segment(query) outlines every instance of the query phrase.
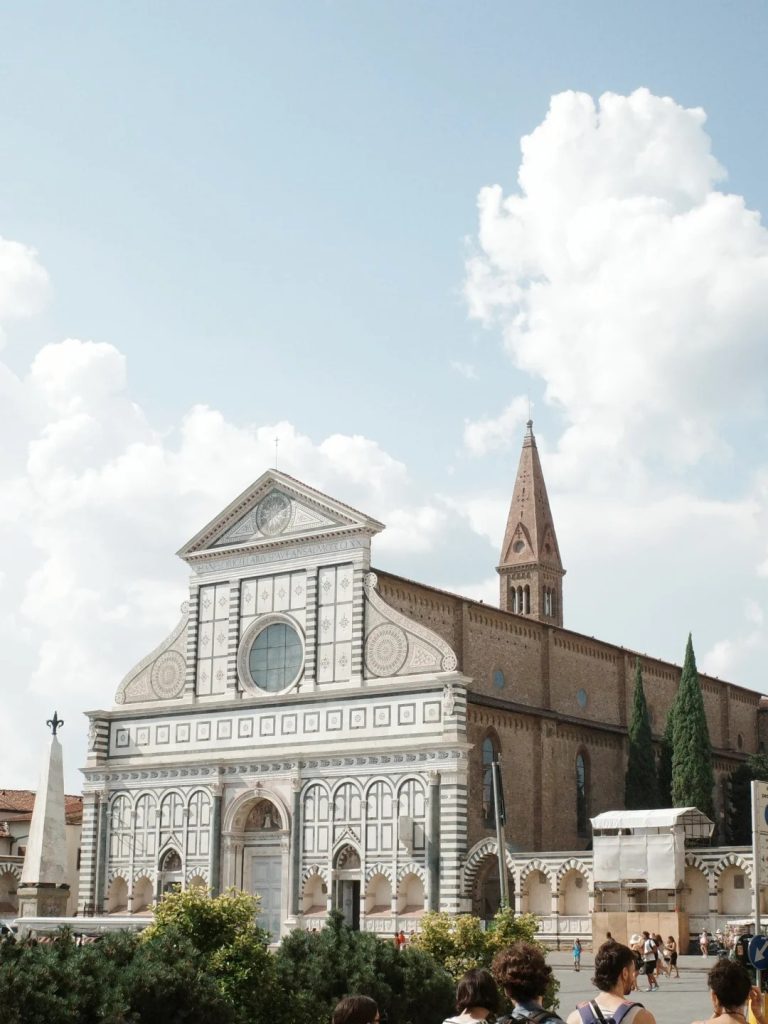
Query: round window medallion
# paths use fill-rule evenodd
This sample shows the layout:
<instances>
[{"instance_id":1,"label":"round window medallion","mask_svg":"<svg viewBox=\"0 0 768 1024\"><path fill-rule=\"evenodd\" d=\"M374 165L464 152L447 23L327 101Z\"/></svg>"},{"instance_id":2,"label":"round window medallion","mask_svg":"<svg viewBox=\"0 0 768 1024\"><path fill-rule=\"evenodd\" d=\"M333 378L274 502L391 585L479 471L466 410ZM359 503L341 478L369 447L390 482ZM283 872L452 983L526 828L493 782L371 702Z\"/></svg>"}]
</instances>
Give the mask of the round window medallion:
<instances>
[{"instance_id":1,"label":"round window medallion","mask_svg":"<svg viewBox=\"0 0 768 1024\"><path fill-rule=\"evenodd\" d=\"M266 694L282 692L294 685L303 673L305 656L303 631L290 616L278 612L258 617L243 633L238 647L237 660L237 675L244 689L251 693Z\"/></svg>"},{"instance_id":2,"label":"round window medallion","mask_svg":"<svg viewBox=\"0 0 768 1024\"><path fill-rule=\"evenodd\" d=\"M152 667L150 679L152 688L159 699L171 699L180 695L184 687L185 675L185 659L178 651L164 651L155 661Z\"/></svg>"},{"instance_id":3,"label":"round window medallion","mask_svg":"<svg viewBox=\"0 0 768 1024\"><path fill-rule=\"evenodd\" d=\"M261 533L267 536L275 536L281 534L287 527L291 519L292 509L291 501L282 493L273 491L260 502L256 511L256 524Z\"/></svg>"},{"instance_id":4,"label":"round window medallion","mask_svg":"<svg viewBox=\"0 0 768 1024\"><path fill-rule=\"evenodd\" d=\"M587 693L585 689L579 689L576 696L578 704L582 708L586 708L588 702L588 698Z\"/></svg>"},{"instance_id":5,"label":"round window medallion","mask_svg":"<svg viewBox=\"0 0 768 1024\"><path fill-rule=\"evenodd\" d=\"M365 657L366 665L372 674L378 676L386 676L395 675L402 667L405 662L408 652L408 645L407 638L403 630L392 624L383 624L374 628L366 641L365 650Z\"/></svg>"},{"instance_id":6,"label":"round window medallion","mask_svg":"<svg viewBox=\"0 0 768 1024\"><path fill-rule=\"evenodd\" d=\"M513 543L512 547L514 552L518 553L522 552L525 546L524 542L518 539Z\"/></svg>"},{"instance_id":7,"label":"round window medallion","mask_svg":"<svg viewBox=\"0 0 768 1024\"><path fill-rule=\"evenodd\" d=\"M282 691L296 679L303 661L303 646L298 633L292 626L285 622L274 622L259 632L251 645L248 657L248 668L251 680L259 689L272 693Z\"/></svg>"}]
</instances>

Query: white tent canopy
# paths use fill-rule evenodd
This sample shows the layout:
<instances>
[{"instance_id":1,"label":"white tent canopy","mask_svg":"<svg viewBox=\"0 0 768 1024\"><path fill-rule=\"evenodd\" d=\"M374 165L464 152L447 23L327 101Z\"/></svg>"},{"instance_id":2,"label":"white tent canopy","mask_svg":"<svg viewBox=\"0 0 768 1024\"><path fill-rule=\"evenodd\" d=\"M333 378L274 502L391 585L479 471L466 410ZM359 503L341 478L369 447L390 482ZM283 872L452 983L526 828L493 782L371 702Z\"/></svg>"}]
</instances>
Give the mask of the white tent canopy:
<instances>
[{"instance_id":1,"label":"white tent canopy","mask_svg":"<svg viewBox=\"0 0 768 1024\"><path fill-rule=\"evenodd\" d=\"M594 838L594 882L615 886L630 882L648 889L674 889L683 881L684 873L685 839L709 838L715 825L696 808L669 808L661 809L604 812L591 820Z\"/></svg>"},{"instance_id":2,"label":"white tent canopy","mask_svg":"<svg viewBox=\"0 0 768 1024\"><path fill-rule=\"evenodd\" d=\"M607 811L591 819L593 833L597 834L608 831L626 830L636 834L651 830L671 829L677 826L682 827L687 838L708 838L712 833L715 824L704 814L694 807L666 808L640 810L627 810Z\"/></svg>"}]
</instances>

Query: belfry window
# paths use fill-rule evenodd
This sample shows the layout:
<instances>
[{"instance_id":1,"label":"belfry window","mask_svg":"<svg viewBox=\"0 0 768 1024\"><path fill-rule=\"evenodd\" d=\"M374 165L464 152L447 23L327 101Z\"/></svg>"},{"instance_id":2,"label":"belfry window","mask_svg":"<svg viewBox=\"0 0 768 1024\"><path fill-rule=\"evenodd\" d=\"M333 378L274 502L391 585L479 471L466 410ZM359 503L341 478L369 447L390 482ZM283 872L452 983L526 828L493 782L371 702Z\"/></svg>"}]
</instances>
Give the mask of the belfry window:
<instances>
[{"instance_id":1,"label":"belfry window","mask_svg":"<svg viewBox=\"0 0 768 1024\"><path fill-rule=\"evenodd\" d=\"M588 774L588 766L584 753L578 752L575 763L576 785L576 813L577 835L582 836L588 836L588 787L589 783Z\"/></svg>"},{"instance_id":2,"label":"belfry window","mask_svg":"<svg viewBox=\"0 0 768 1024\"><path fill-rule=\"evenodd\" d=\"M495 822L495 806L493 790L492 764L498 757L500 748L497 739L490 733L485 738L482 745L483 809L483 819L485 827L493 827Z\"/></svg>"}]
</instances>

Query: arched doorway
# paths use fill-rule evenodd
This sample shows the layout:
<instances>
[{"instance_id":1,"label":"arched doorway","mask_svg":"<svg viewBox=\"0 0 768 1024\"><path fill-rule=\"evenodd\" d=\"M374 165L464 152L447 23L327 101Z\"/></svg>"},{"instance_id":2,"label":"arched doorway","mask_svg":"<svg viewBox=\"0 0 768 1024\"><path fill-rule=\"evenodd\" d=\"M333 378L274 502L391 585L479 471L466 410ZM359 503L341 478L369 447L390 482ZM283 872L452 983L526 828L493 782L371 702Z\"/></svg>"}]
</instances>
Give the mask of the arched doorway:
<instances>
[{"instance_id":1,"label":"arched doorway","mask_svg":"<svg viewBox=\"0 0 768 1024\"><path fill-rule=\"evenodd\" d=\"M559 886L559 914L566 916L587 916L589 912L589 887L587 878L577 869L571 869L561 878Z\"/></svg>"},{"instance_id":2,"label":"arched doorway","mask_svg":"<svg viewBox=\"0 0 768 1024\"><path fill-rule=\"evenodd\" d=\"M270 799L262 798L256 800L247 813L243 827L244 846L250 858L250 871L251 891L261 897L259 924L269 932L273 941L277 941L280 936L283 913L283 859L281 845L282 835L285 827L278 809Z\"/></svg>"},{"instance_id":3,"label":"arched doorway","mask_svg":"<svg viewBox=\"0 0 768 1024\"><path fill-rule=\"evenodd\" d=\"M737 917L745 917L749 915L752 903L750 887L751 883L743 869L736 865L730 865L721 872L718 882L718 909L721 914Z\"/></svg>"},{"instance_id":4,"label":"arched doorway","mask_svg":"<svg viewBox=\"0 0 768 1024\"><path fill-rule=\"evenodd\" d=\"M549 917L552 908L550 879L542 871L535 869L529 873L526 881L522 887L523 904L522 911L542 917Z\"/></svg>"},{"instance_id":5,"label":"arched doorway","mask_svg":"<svg viewBox=\"0 0 768 1024\"><path fill-rule=\"evenodd\" d=\"M133 888L132 908L132 912L136 914L149 912L153 901L153 890L151 881L147 876L142 876L135 880Z\"/></svg>"},{"instance_id":6,"label":"arched doorway","mask_svg":"<svg viewBox=\"0 0 768 1024\"><path fill-rule=\"evenodd\" d=\"M494 853L487 855L479 865L475 878L472 893L473 914L486 921L490 920L495 916L501 905L501 897L499 877L499 864L498 857ZM510 904L514 905L514 877L508 870L507 875Z\"/></svg>"},{"instance_id":7,"label":"arched doorway","mask_svg":"<svg viewBox=\"0 0 768 1024\"><path fill-rule=\"evenodd\" d=\"M688 865L685 869L684 891L685 895L685 909L690 916L704 916L709 914L709 880L702 870L694 866Z\"/></svg>"},{"instance_id":8,"label":"arched doorway","mask_svg":"<svg viewBox=\"0 0 768 1024\"><path fill-rule=\"evenodd\" d=\"M124 878L118 876L114 878L109 887L108 894L107 911L109 914L118 913L125 913L127 909L128 899L128 885Z\"/></svg>"},{"instance_id":9,"label":"arched doorway","mask_svg":"<svg viewBox=\"0 0 768 1024\"><path fill-rule=\"evenodd\" d=\"M355 930L359 930L360 920L361 866L359 853L354 847L348 844L340 848L336 855L334 863L334 906L342 912L348 926Z\"/></svg>"}]
</instances>

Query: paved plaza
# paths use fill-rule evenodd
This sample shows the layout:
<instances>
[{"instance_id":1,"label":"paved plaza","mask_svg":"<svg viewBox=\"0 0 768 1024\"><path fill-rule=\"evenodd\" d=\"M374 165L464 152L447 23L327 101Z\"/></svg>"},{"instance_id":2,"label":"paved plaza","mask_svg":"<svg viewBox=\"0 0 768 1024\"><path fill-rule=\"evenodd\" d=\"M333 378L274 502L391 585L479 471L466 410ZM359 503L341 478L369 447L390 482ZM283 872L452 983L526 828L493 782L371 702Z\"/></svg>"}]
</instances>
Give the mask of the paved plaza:
<instances>
[{"instance_id":1,"label":"paved plaza","mask_svg":"<svg viewBox=\"0 0 768 1024\"><path fill-rule=\"evenodd\" d=\"M714 957L703 958L692 956L680 957L680 980L661 977L659 991L648 994L644 977L639 979L641 991L632 996L654 1014L658 1024L689 1024L693 1021L707 1019L711 1014L711 1006L706 983L706 971L716 962ZM562 951L550 953L548 958L561 984L559 1013L565 1019L579 1002L591 997L596 991L591 984L593 956L585 952L582 957L581 972L573 972L570 953Z\"/></svg>"}]
</instances>

